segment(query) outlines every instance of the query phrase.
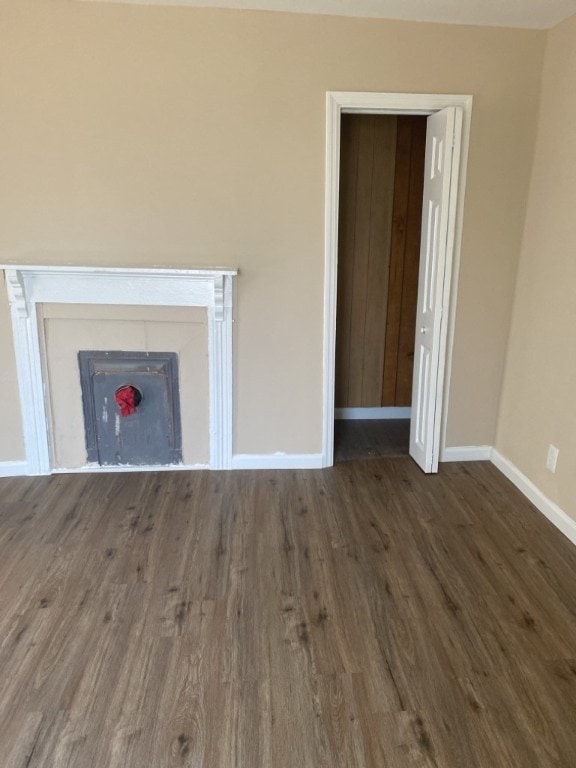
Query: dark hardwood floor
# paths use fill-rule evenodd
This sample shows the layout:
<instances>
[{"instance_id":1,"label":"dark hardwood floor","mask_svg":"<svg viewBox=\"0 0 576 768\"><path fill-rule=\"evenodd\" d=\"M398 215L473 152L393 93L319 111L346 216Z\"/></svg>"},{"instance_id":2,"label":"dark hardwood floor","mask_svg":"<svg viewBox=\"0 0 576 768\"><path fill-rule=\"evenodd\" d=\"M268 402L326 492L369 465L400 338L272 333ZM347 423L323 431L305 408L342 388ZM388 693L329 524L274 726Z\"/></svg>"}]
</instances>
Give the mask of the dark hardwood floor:
<instances>
[{"instance_id":1,"label":"dark hardwood floor","mask_svg":"<svg viewBox=\"0 0 576 768\"><path fill-rule=\"evenodd\" d=\"M374 420L346 420L336 419L334 427L334 462L383 457L396 457L407 456L409 451L410 419Z\"/></svg>"},{"instance_id":2,"label":"dark hardwood floor","mask_svg":"<svg viewBox=\"0 0 576 768\"><path fill-rule=\"evenodd\" d=\"M0 765L4 768L162 768L172 766L227 768L574 768L576 761L576 549L488 463L442 465L439 475L426 477L408 458L345 462L330 470L76 475L0 480Z\"/></svg>"}]
</instances>

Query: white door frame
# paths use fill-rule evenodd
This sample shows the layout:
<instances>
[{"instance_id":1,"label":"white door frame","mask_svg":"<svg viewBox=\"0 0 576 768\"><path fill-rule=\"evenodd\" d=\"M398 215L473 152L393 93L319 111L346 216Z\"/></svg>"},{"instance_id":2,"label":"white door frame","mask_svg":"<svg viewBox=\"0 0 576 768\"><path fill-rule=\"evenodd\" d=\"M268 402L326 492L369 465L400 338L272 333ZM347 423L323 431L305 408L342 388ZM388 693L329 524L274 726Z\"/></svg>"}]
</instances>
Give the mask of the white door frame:
<instances>
[{"instance_id":1,"label":"white door frame","mask_svg":"<svg viewBox=\"0 0 576 768\"><path fill-rule=\"evenodd\" d=\"M449 209L449 226L453 226L455 234L452 258L447 260L444 273L445 294L448 298L448 305L442 319L441 348L446 350L439 363L444 372L443 386L438 388L436 410L440 415L440 456L444 454L451 373L452 354L463 217L463 209L472 104L472 95L345 92L327 92L327 103L325 234L324 332L323 425L322 467L332 466L334 450L334 417L338 233L340 153L341 115L345 113L368 114L415 114L428 115L447 107L461 107L463 116L461 135L456 137L455 146L460 146L460 154L453 163L452 186Z\"/></svg>"}]
</instances>

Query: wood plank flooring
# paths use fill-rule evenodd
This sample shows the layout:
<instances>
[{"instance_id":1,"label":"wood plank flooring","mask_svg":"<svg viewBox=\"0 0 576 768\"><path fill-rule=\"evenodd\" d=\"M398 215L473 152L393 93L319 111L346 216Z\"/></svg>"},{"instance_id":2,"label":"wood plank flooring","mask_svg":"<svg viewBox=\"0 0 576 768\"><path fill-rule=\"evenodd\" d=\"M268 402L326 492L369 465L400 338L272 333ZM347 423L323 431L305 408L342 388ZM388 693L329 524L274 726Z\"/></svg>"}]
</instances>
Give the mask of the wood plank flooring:
<instances>
[{"instance_id":1,"label":"wood plank flooring","mask_svg":"<svg viewBox=\"0 0 576 768\"><path fill-rule=\"evenodd\" d=\"M408 458L345 462L330 470L76 475L0 480L0 766L7 768L163 768L189 766L216 768L535 768L576 767L576 550L488 463L443 465L438 476L425 476Z\"/></svg>"},{"instance_id":2,"label":"wood plank flooring","mask_svg":"<svg viewBox=\"0 0 576 768\"><path fill-rule=\"evenodd\" d=\"M335 429L334 434L335 438L334 457L336 462L382 457L394 457L409 456L410 419L370 420L354 420L337 419L334 424Z\"/></svg>"}]
</instances>

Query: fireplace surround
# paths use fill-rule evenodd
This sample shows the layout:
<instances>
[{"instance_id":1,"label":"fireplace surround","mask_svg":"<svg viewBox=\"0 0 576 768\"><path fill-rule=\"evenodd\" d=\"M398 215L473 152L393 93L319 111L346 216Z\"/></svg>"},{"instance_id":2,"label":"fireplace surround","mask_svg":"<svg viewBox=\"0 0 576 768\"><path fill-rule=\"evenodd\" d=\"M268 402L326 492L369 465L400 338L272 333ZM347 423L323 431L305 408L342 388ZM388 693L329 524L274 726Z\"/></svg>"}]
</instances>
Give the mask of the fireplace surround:
<instances>
[{"instance_id":1,"label":"fireplace surround","mask_svg":"<svg viewBox=\"0 0 576 768\"><path fill-rule=\"evenodd\" d=\"M127 268L13 265L4 265L11 311L26 452L26 475L50 474L54 469L47 401L50 383L43 357L43 328L39 320L38 305L48 303L132 306L160 306L205 307L207 312L208 330L210 469L231 468L233 443L232 352L233 282L238 270L222 268L207 269ZM90 471L106 471L106 467L86 466ZM139 471L148 468L139 465Z\"/></svg>"}]
</instances>

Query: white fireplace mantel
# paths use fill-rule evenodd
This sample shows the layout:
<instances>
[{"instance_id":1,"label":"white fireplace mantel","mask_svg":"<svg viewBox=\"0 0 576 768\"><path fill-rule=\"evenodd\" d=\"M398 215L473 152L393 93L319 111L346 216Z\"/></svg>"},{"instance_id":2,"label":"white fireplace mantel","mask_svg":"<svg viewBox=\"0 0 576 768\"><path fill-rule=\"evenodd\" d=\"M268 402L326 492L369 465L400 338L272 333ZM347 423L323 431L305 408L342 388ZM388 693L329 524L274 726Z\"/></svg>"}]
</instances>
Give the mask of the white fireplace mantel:
<instances>
[{"instance_id":1,"label":"white fireplace mantel","mask_svg":"<svg viewBox=\"0 0 576 768\"><path fill-rule=\"evenodd\" d=\"M232 338L233 298L232 281L238 270L221 268L207 269L125 268L12 265L0 265L5 272L11 311L26 452L27 475L48 474L53 470L46 402L48 382L44 380L42 355L43 329L38 322L37 305L43 303L172 306L206 307L208 317L208 345L210 388L210 468L215 469L231 468L232 462Z\"/></svg>"}]
</instances>

